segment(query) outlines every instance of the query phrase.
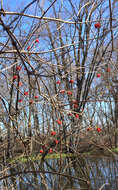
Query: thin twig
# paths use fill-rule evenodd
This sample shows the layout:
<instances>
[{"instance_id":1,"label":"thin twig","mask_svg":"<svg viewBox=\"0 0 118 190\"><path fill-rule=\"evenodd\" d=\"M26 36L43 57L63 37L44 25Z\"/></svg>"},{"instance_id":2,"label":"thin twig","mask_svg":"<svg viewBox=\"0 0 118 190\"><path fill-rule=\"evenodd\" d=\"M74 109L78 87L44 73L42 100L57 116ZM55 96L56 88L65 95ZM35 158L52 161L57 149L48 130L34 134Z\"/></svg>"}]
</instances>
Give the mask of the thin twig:
<instances>
[{"instance_id":1,"label":"thin twig","mask_svg":"<svg viewBox=\"0 0 118 190\"><path fill-rule=\"evenodd\" d=\"M105 185L109 185L109 183L106 183L102 185L98 190L102 190Z\"/></svg>"}]
</instances>

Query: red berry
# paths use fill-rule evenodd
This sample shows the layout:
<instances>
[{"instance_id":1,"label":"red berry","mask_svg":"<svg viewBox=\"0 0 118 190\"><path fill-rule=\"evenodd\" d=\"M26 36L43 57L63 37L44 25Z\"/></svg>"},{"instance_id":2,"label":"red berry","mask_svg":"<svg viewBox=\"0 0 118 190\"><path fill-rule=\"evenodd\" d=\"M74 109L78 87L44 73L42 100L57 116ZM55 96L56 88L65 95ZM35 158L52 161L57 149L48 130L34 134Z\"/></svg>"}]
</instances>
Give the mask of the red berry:
<instances>
[{"instance_id":1,"label":"red berry","mask_svg":"<svg viewBox=\"0 0 118 190\"><path fill-rule=\"evenodd\" d=\"M28 91L26 91L25 90L24 95L28 95Z\"/></svg>"},{"instance_id":2,"label":"red berry","mask_svg":"<svg viewBox=\"0 0 118 190\"><path fill-rule=\"evenodd\" d=\"M57 140L55 140L55 144L58 144L60 142Z\"/></svg>"},{"instance_id":3,"label":"red berry","mask_svg":"<svg viewBox=\"0 0 118 190\"><path fill-rule=\"evenodd\" d=\"M21 66L16 66L16 70L19 71L21 70Z\"/></svg>"},{"instance_id":4,"label":"red berry","mask_svg":"<svg viewBox=\"0 0 118 190\"><path fill-rule=\"evenodd\" d=\"M41 148L40 153L43 153L43 150Z\"/></svg>"},{"instance_id":5,"label":"red berry","mask_svg":"<svg viewBox=\"0 0 118 190\"><path fill-rule=\"evenodd\" d=\"M79 102L76 100L72 100L73 105L74 104L77 104Z\"/></svg>"},{"instance_id":6,"label":"red berry","mask_svg":"<svg viewBox=\"0 0 118 190\"><path fill-rule=\"evenodd\" d=\"M51 147L49 150L49 153L52 153L53 151L53 149Z\"/></svg>"},{"instance_id":7,"label":"red berry","mask_svg":"<svg viewBox=\"0 0 118 190\"><path fill-rule=\"evenodd\" d=\"M88 129L87 127L87 131L89 131L93 129L89 127Z\"/></svg>"},{"instance_id":8,"label":"red berry","mask_svg":"<svg viewBox=\"0 0 118 190\"><path fill-rule=\"evenodd\" d=\"M57 84L61 84L61 81L59 80L55 83Z\"/></svg>"},{"instance_id":9,"label":"red berry","mask_svg":"<svg viewBox=\"0 0 118 190\"><path fill-rule=\"evenodd\" d=\"M33 100L31 100L33 99L29 100L29 104L33 104Z\"/></svg>"},{"instance_id":10,"label":"red berry","mask_svg":"<svg viewBox=\"0 0 118 190\"><path fill-rule=\"evenodd\" d=\"M19 87L22 86L22 82L19 82Z\"/></svg>"},{"instance_id":11,"label":"red berry","mask_svg":"<svg viewBox=\"0 0 118 190\"><path fill-rule=\"evenodd\" d=\"M69 114L68 112L68 116L72 116L72 115L71 111Z\"/></svg>"},{"instance_id":12,"label":"red berry","mask_svg":"<svg viewBox=\"0 0 118 190\"><path fill-rule=\"evenodd\" d=\"M99 23L94 24L95 28L99 29L101 26L102 25L98 22Z\"/></svg>"},{"instance_id":13,"label":"red berry","mask_svg":"<svg viewBox=\"0 0 118 190\"><path fill-rule=\"evenodd\" d=\"M63 94L65 93L65 90L60 90L60 93Z\"/></svg>"},{"instance_id":14,"label":"red berry","mask_svg":"<svg viewBox=\"0 0 118 190\"><path fill-rule=\"evenodd\" d=\"M31 48L31 46L28 46L27 48L28 52Z\"/></svg>"},{"instance_id":15,"label":"red berry","mask_svg":"<svg viewBox=\"0 0 118 190\"><path fill-rule=\"evenodd\" d=\"M74 115L76 116L74 117L79 118L79 115L77 114Z\"/></svg>"},{"instance_id":16,"label":"red berry","mask_svg":"<svg viewBox=\"0 0 118 190\"><path fill-rule=\"evenodd\" d=\"M110 72L110 68L108 67L106 70L106 72Z\"/></svg>"},{"instance_id":17,"label":"red berry","mask_svg":"<svg viewBox=\"0 0 118 190\"><path fill-rule=\"evenodd\" d=\"M103 130L101 128L97 128L97 131L100 132Z\"/></svg>"},{"instance_id":18,"label":"red berry","mask_svg":"<svg viewBox=\"0 0 118 190\"><path fill-rule=\"evenodd\" d=\"M101 76L101 74L99 73L95 76L98 78L102 77Z\"/></svg>"},{"instance_id":19,"label":"red berry","mask_svg":"<svg viewBox=\"0 0 118 190\"><path fill-rule=\"evenodd\" d=\"M35 43L39 43L39 39L37 39L36 38Z\"/></svg>"},{"instance_id":20,"label":"red berry","mask_svg":"<svg viewBox=\"0 0 118 190\"><path fill-rule=\"evenodd\" d=\"M74 108L78 108L78 104L74 104Z\"/></svg>"},{"instance_id":21,"label":"red berry","mask_svg":"<svg viewBox=\"0 0 118 190\"><path fill-rule=\"evenodd\" d=\"M35 99L39 99L38 98L37 94L36 96L34 96Z\"/></svg>"},{"instance_id":22,"label":"red berry","mask_svg":"<svg viewBox=\"0 0 118 190\"><path fill-rule=\"evenodd\" d=\"M68 96L69 95L72 95L72 91L67 91Z\"/></svg>"},{"instance_id":23,"label":"red berry","mask_svg":"<svg viewBox=\"0 0 118 190\"><path fill-rule=\"evenodd\" d=\"M13 76L13 80L15 80L19 77L16 75L15 75Z\"/></svg>"},{"instance_id":24,"label":"red berry","mask_svg":"<svg viewBox=\"0 0 118 190\"><path fill-rule=\"evenodd\" d=\"M56 133L57 132L53 131L51 133L52 136L56 135Z\"/></svg>"},{"instance_id":25,"label":"red berry","mask_svg":"<svg viewBox=\"0 0 118 190\"><path fill-rule=\"evenodd\" d=\"M69 83L73 84L74 82L74 80L70 80Z\"/></svg>"},{"instance_id":26,"label":"red berry","mask_svg":"<svg viewBox=\"0 0 118 190\"><path fill-rule=\"evenodd\" d=\"M21 99L19 99L18 102L20 103L24 100Z\"/></svg>"},{"instance_id":27,"label":"red berry","mask_svg":"<svg viewBox=\"0 0 118 190\"><path fill-rule=\"evenodd\" d=\"M62 121L60 120L55 121L60 125L62 124Z\"/></svg>"}]
</instances>

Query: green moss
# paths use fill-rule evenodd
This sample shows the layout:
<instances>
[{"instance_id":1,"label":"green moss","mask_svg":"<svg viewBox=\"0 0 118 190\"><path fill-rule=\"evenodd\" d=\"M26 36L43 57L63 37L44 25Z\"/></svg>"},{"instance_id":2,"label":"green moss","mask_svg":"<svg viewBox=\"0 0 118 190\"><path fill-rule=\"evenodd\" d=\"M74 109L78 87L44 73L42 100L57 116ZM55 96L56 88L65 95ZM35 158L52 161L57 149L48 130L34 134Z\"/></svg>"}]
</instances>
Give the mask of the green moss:
<instances>
[{"instance_id":1,"label":"green moss","mask_svg":"<svg viewBox=\"0 0 118 190\"><path fill-rule=\"evenodd\" d=\"M117 148L113 148L112 151L116 153L118 153L118 146Z\"/></svg>"}]
</instances>

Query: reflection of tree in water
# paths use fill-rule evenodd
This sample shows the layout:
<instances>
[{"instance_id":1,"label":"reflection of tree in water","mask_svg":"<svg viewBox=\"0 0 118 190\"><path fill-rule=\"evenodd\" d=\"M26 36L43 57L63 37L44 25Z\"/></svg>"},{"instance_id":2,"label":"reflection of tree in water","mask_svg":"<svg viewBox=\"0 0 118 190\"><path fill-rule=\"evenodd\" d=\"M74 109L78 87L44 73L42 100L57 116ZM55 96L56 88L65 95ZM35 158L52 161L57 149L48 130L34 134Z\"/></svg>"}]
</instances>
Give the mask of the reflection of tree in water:
<instances>
[{"instance_id":1,"label":"reflection of tree in water","mask_svg":"<svg viewBox=\"0 0 118 190\"><path fill-rule=\"evenodd\" d=\"M35 190L39 190L37 189L46 190L53 190L57 189L61 190L74 189L85 189L89 190L89 189L93 190L98 189L104 184L105 184L105 188L112 190L117 189L118 185L118 175L117 177L118 169L118 164L116 159L110 158L111 159L105 158L87 158L87 159L81 156L77 158L77 157L61 159L61 166L60 163L60 159L49 159L45 161L42 165L40 165L40 161L30 162L32 161L22 164L24 163L18 163L13 165L9 167L8 173L4 173L4 177L7 174L12 175L8 178L4 179L1 183L1 187L4 188L4 187L8 188L12 187L15 189L28 190L26 189ZM108 182L109 186L107 184ZM22 171L21 173L19 172Z\"/></svg>"},{"instance_id":2,"label":"reflection of tree in water","mask_svg":"<svg viewBox=\"0 0 118 190\"><path fill-rule=\"evenodd\" d=\"M117 159L116 159L112 157L113 158L95 158L94 160L94 158L90 160L88 160L88 165L91 167L89 175L90 175L92 185L97 188L100 186L101 186L106 183L110 185L106 185L108 190L113 190L117 188L118 186L118 179L117 175L118 169L118 164Z\"/></svg>"},{"instance_id":3,"label":"reflection of tree in water","mask_svg":"<svg viewBox=\"0 0 118 190\"><path fill-rule=\"evenodd\" d=\"M80 157L75 157L73 158L72 156L72 165L74 170L75 176L79 177L80 178L85 179L85 181L81 181L80 179L79 183L80 187L83 188L88 189L86 188L90 189L90 185L89 183L90 179L89 172L89 168L86 162L86 159L82 156L78 156Z\"/></svg>"}]
</instances>

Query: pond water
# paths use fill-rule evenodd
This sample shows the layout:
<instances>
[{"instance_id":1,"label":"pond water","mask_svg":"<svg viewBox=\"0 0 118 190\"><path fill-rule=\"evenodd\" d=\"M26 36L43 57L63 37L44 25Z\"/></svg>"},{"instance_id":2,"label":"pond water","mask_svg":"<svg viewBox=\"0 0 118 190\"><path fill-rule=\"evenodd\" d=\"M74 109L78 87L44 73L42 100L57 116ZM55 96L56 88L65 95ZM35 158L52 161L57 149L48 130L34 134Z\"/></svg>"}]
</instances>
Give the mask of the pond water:
<instances>
[{"instance_id":1,"label":"pond water","mask_svg":"<svg viewBox=\"0 0 118 190\"><path fill-rule=\"evenodd\" d=\"M0 181L0 189L2 190L6 188L12 190L10 189L21 190L77 190L81 189L92 190L117 190L118 188L118 157L85 157L87 158L81 157L70 157L72 158L51 159L47 159L44 163L40 163L40 161L37 161L25 163L15 163L8 167L7 173L5 172L4 171L4 175L11 175L10 177ZM21 172L26 171L23 173ZM0 175L3 176L3 174Z\"/></svg>"}]
</instances>

